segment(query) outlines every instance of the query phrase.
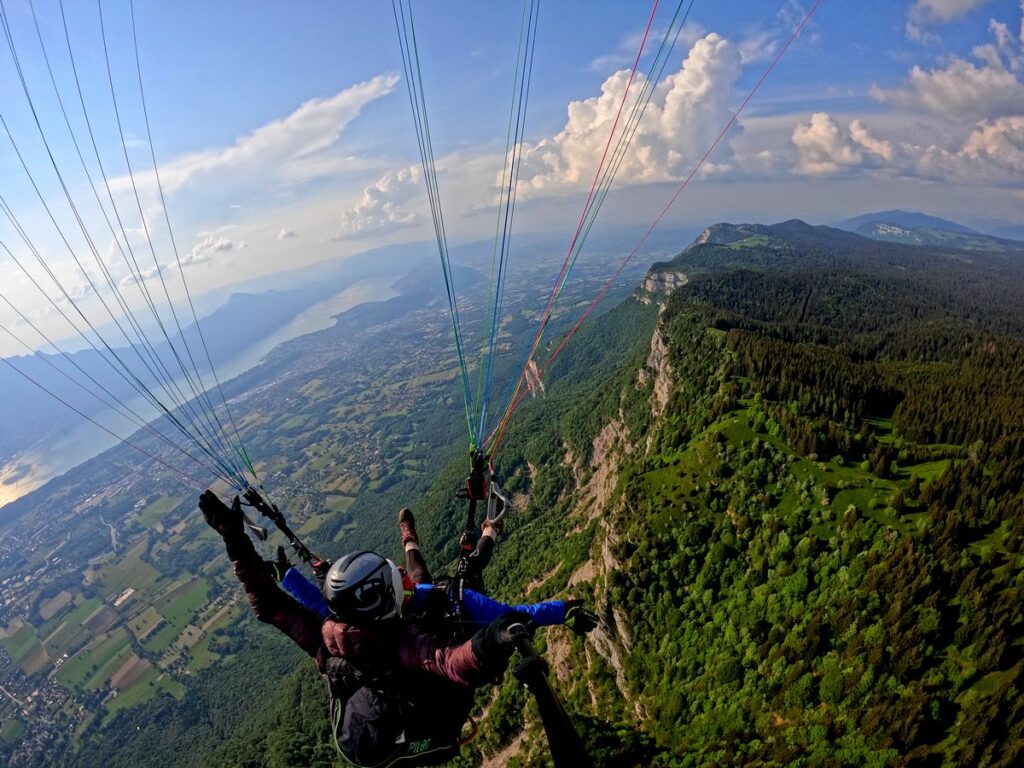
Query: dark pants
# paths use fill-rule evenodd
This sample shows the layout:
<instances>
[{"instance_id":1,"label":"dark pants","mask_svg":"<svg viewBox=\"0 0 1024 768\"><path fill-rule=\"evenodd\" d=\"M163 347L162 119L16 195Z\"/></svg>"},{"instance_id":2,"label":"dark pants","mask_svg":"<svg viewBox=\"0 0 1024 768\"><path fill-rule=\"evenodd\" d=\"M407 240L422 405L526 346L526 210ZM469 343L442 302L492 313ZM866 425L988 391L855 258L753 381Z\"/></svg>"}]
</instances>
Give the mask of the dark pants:
<instances>
[{"instance_id":1,"label":"dark pants","mask_svg":"<svg viewBox=\"0 0 1024 768\"><path fill-rule=\"evenodd\" d=\"M406 550L405 556L406 560L406 572L415 584L432 584L433 580L422 554L418 548Z\"/></svg>"},{"instance_id":2,"label":"dark pants","mask_svg":"<svg viewBox=\"0 0 1024 768\"><path fill-rule=\"evenodd\" d=\"M432 584L433 580L421 551L417 548L406 550L406 572L415 584ZM474 551L471 555L475 573L482 574L483 570L490 561L494 551L494 541L490 536L485 537L481 536Z\"/></svg>"}]
</instances>

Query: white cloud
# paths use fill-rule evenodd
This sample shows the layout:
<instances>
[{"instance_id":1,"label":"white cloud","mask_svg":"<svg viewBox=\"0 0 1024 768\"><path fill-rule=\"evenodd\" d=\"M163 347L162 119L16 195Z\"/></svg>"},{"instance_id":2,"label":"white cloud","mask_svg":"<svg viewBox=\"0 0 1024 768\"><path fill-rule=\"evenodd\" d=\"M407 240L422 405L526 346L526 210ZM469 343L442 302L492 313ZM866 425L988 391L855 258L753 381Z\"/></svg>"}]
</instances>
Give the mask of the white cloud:
<instances>
[{"instance_id":1,"label":"white cloud","mask_svg":"<svg viewBox=\"0 0 1024 768\"><path fill-rule=\"evenodd\" d=\"M775 55L779 48L797 26L804 22L807 17L807 10L799 0L789 0L777 11L774 22L766 27L758 26L748 32L738 45L744 65L768 61ZM801 39L810 39L817 43L817 36L805 29ZM812 26L809 21L807 26Z\"/></svg>"},{"instance_id":2,"label":"white cloud","mask_svg":"<svg viewBox=\"0 0 1024 768\"><path fill-rule=\"evenodd\" d=\"M961 140L954 140L944 145L937 143L918 143L909 138L899 140L879 138L860 121L853 119L845 130L832 115L818 113L794 129L792 141L797 151L794 171L803 176L822 177L857 171L877 173L882 170L890 178L925 179L953 183L1008 188L1024 188L1024 116L1012 116L979 123Z\"/></svg>"},{"instance_id":3,"label":"white cloud","mask_svg":"<svg viewBox=\"0 0 1024 768\"><path fill-rule=\"evenodd\" d=\"M741 41L738 46L743 63L748 64L770 60L777 50L779 43L778 36L771 30L759 30L750 34Z\"/></svg>"},{"instance_id":4,"label":"white cloud","mask_svg":"<svg viewBox=\"0 0 1024 768\"><path fill-rule=\"evenodd\" d=\"M955 56L944 68L927 70L915 65L910 72L904 87L891 89L872 86L871 96L881 102L894 107L917 111L925 111L950 121L965 120L972 122L1009 115L1024 113L1024 85L1015 73L1023 66L1020 47L1006 31L1006 25L993 21L990 26L994 39L993 43L976 47L972 52L980 66Z\"/></svg>"},{"instance_id":5,"label":"white cloud","mask_svg":"<svg viewBox=\"0 0 1024 768\"><path fill-rule=\"evenodd\" d=\"M185 269L213 262L216 257L248 248L248 243L244 241L234 241L215 233L200 233L200 240L187 252L179 254L179 258L159 263L159 270L156 263L140 272L142 281L146 284L162 275L163 279L180 268ZM123 288L135 284L135 278L130 274L122 278L119 285Z\"/></svg>"},{"instance_id":6,"label":"white cloud","mask_svg":"<svg viewBox=\"0 0 1024 768\"><path fill-rule=\"evenodd\" d=\"M988 0L915 0L909 12L923 20L929 20L937 22L948 22L962 17L972 10L984 4Z\"/></svg>"},{"instance_id":7,"label":"white cloud","mask_svg":"<svg viewBox=\"0 0 1024 768\"><path fill-rule=\"evenodd\" d=\"M836 121L827 113L814 113L808 123L798 125L793 132L792 141L797 150L796 172L803 175L816 176L830 175L880 159L890 161L894 158L891 144L874 136L859 120L851 121L848 130L843 131Z\"/></svg>"},{"instance_id":8,"label":"white cloud","mask_svg":"<svg viewBox=\"0 0 1024 768\"><path fill-rule=\"evenodd\" d=\"M245 243L237 243L222 236L208 235L201 240L186 254L181 257L182 267L200 264L208 261L218 254L222 254L247 247Z\"/></svg>"},{"instance_id":9,"label":"white cloud","mask_svg":"<svg viewBox=\"0 0 1024 768\"><path fill-rule=\"evenodd\" d=\"M277 237L278 240L282 240L289 239L297 237L295 230L287 227L283 227L278 234Z\"/></svg>"},{"instance_id":10,"label":"white cloud","mask_svg":"<svg viewBox=\"0 0 1024 768\"><path fill-rule=\"evenodd\" d=\"M872 117L872 123L883 127L883 136L868 131L862 122L853 118L845 131L830 114L815 114L809 122L797 125L791 140L797 151L794 168L799 174L823 176L856 169L882 169L892 178L926 179L982 187L1013 189L1024 187L1024 64L1024 46L1006 23L991 19L988 27L992 41L972 48L971 60L952 56L944 65L930 70L914 65L901 88L871 88L871 96L891 109ZM936 22L958 19L978 4L964 3L918 3Z\"/></svg>"},{"instance_id":11,"label":"white cloud","mask_svg":"<svg viewBox=\"0 0 1024 768\"><path fill-rule=\"evenodd\" d=\"M698 160L729 118L732 89L741 72L741 58L736 46L718 34L711 33L694 44L678 72L666 77L656 88L617 177L622 183L648 183L678 178ZM568 120L561 132L524 149L519 191L522 196L558 193L589 185L603 152L629 77L629 70L621 70L603 82L600 95L568 104ZM632 95L627 101L617 130L622 131L632 103ZM728 167L728 146L723 146L724 158L718 168ZM639 74L631 90L638 92L643 80Z\"/></svg>"},{"instance_id":12,"label":"white cloud","mask_svg":"<svg viewBox=\"0 0 1024 768\"><path fill-rule=\"evenodd\" d=\"M301 164L305 170L299 181L321 175L316 163L302 162L335 145L343 131L362 111L368 104L392 92L399 80L397 75L387 74L352 86L330 97L313 99L305 102L289 115L260 127L237 139L234 145L187 154L161 165L160 177L166 191L174 192L191 183L203 179L222 185L230 181L241 183L251 176L277 175L286 178L291 164ZM151 187L154 182L152 174L136 176L136 181ZM122 190L130 187L130 180L123 178L114 181L115 188Z\"/></svg>"},{"instance_id":13,"label":"white cloud","mask_svg":"<svg viewBox=\"0 0 1024 768\"><path fill-rule=\"evenodd\" d=\"M404 211L400 206L413 198L420 191L422 174L418 165L409 167L387 174L375 183L365 188L356 204L342 213L338 237L361 237L381 235L418 224L423 218L417 213Z\"/></svg>"},{"instance_id":14,"label":"white cloud","mask_svg":"<svg viewBox=\"0 0 1024 768\"><path fill-rule=\"evenodd\" d=\"M914 169L921 175L926 177L992 184L1002 184L1020 187L1024 186L1024 116L1013 116L980 123L960 147L952 150L936 146L920 147L908 145L903 149L914 163Z\"/></svg>"},{"instance_id":15,"label":"white cloud","mask_svg":"<svg viewBox=\"0 0 1024 768\"><path fill-rule=\"evenodd\" d=\"M931 38L927 28L937 24L946 23L960 19L973 10L985 4L988 0L915 0L908 11L906 27L906 35L912 39L925 41Z\"/></svg>"},{"instance_id":16,"label":"white cloud","mask_svg":"<svg viewBox=\"0 0 1024 768\"><path fill-rule=\"evenodd\" d=\"M636 53L643 39L643 32L634 32L623 38L615 51L598 56L590 62L590 69L599 72L607 72L612 69L631 68L636 58ZM688 47L693 45L696 41L705 36L706 30L698 23L688 20L679 31L676 44ZM651 44L658 44L665 36L667 28L653 28L648 35L645 53L649 54L653 49Z\"/></svg>"}]
</instances>

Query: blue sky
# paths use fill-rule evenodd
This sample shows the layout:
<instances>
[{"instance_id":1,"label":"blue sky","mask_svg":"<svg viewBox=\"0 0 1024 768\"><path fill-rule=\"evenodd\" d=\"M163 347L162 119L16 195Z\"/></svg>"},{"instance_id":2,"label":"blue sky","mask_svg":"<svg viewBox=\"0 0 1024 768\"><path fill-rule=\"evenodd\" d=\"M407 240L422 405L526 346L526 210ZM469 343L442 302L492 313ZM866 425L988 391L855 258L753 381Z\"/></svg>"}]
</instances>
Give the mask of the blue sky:
<instances>
[{"instance_id":1,"label":"blue sky","mask_svg":"<svg viewBox=\"0 0 1024 768\"><path fill-rule=\"evenodd\" d=\"M310 262L349 255L382 244L429 240L431 232L389 2L153 2L137 0L136 15L153 142L167 194L168 210L190 282L205 291ZM967 221L1024 222L1024 60L1021 0L824 0L812 22L666 221L671 226L798 217L823 223L882 208L904 207ZM546 2L541 7L517 230L570 234L590 180L651 4L639 1ZM812 1L696 0L689 22L601 219L603 227L642 227L650 221L731 114ZM495 184L500 172L520 2L414 2L424 79L450 238L473 240L493 233ZM42 208L4 133L0 131L1 192L49 265L94 310L97 300L70 256L73 249L88 266L92 254L64 198L36 130L5 41L0 40L0 111L71 245L67 248ZM69 138L44 65L28 0L3 0L14 40L44 131L98 251L118 280L127 277ZM111 106L96 3L65 0L68 28L99 150L130 242L147 249ZM127 146L159 263L176 275L153 178L135 78L128 0L102 0L103 15ZM44 42L90 171L98 173L70 72L58 0L34 0ZM67 335L58 317L5 254L0 252L0 289L56 336ZM10 223L0 217L0 240L29 259ZM663 0L653 27L663 29L676 4ZM0 305L0 323L25 331L25 325ZM17 350L0 338L0 354Z\"/></svg>"}]
</instances>

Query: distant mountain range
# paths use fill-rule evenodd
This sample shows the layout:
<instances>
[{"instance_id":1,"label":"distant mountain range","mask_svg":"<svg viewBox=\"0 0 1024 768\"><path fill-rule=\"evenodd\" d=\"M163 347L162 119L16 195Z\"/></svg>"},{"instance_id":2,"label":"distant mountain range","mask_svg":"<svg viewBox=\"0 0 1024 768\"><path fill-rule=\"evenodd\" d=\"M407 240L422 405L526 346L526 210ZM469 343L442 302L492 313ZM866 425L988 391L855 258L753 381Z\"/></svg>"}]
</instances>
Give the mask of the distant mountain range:
<instances>
[{"instance_id":1,"label":"distant mountain range","mask_svg":"<svg viewBox=\"0 0 1024 768\"><path fill-rule=\"evenodd\" d=\"M898 210L865 214L839 223L836 227L881 241L978 251L1014 251L1024 249L1023 242L980 232L953 221L921 213ZM1024 237L1024 228L1010 228L1005 230L1007 234L1014 233L1019 229Z\"/></svg>"}]
</instances>

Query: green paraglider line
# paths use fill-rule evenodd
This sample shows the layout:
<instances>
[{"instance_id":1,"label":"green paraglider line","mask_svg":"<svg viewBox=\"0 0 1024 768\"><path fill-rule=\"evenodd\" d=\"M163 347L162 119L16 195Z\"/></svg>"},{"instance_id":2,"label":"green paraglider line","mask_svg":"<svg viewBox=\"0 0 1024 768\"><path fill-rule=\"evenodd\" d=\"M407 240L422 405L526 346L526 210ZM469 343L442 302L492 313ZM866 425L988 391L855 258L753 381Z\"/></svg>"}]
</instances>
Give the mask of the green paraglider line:
<instances>
[{"instance_id":1,"label":"green paraglider line","mask_svg":"<svg viewBox=\"0 0 1024 768\"><path fill-rule=\"evenodd\" d=\"M520 61L523 53L522 44L528 0L524 0L517 45L517 51L514 71L516 75L513 83L506 137L505 153L503 162L501 184L499 188L499 198L492 255L492 260L487 293L488 302L481 328L480 347L480 363L478 367L476 394L476 402L480 403L481 419L485 417L486 406L483 401L486 349L488 330L486 318L492 314L493 305L497 301L494 291L502 219L505 206L505 190L507 177L511 175L509 164L509 157L512 138L513 117L515 113L516 101L515 97L518 85Z\"/></svg>"},{"instance_id":2,"label":"green paraglider line","mask_svg":"<svg viewBox=\"0 0 1024 768\"><path fill-rule=\"evenodd\" d=\"M490 399L498 329L503 305L505 282L510 256L513 223L517 199L518 184L522 163L522 137L525 127L536 45L537 26L540 4L538 0L531 5L526 31L526 42L523 51L523 63L522 76L518 78L518 97L514 93L512 102L516 112L515 127L505 201L504 210L499 209L499 223L503 218L496 287L493 300L484 319L484 329L490 314L490 336L486 359L486 371L483 376L484 387L482 395L479 399L479 422L476 438L478 446L484 438Z\"/></svg>"},{"instance_id":3,"label":"green paraglider line","mask_svg":"<svg viewBox=\"0 0 1024 768\"><path fill-rule=\"evenodd\" d=\"M410 106L414 120L414 125L442 269L444 276L462 385L467 428L471 450L475 448L472 420L473 407L469 375L462 340L456 294L454 287L441 206L425 101L422 84L422 77L411 7L407 26L405 10L401 0L391 0L406 79Z\"/></svg>"}]
</instances>

